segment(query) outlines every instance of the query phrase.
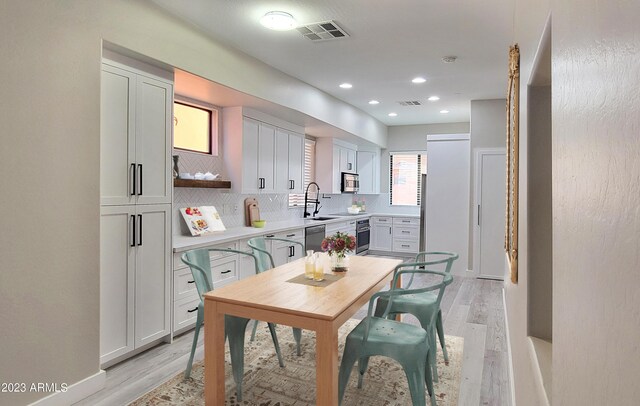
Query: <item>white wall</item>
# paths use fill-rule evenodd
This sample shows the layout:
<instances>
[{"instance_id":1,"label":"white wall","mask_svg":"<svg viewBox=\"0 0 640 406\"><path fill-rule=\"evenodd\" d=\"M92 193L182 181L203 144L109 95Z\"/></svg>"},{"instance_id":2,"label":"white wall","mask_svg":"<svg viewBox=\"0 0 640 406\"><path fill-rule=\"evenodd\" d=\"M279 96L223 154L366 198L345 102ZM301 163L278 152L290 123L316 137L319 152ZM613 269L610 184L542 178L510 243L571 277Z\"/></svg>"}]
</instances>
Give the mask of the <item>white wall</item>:
<instances>
[{"instance_id":1,"label":"white wall","mask_svg":"<svg viewBox=\"0 0 640 406\"><path fill-rule=\"evenodd\" d=\"M610 0L605 5L597 0L566 0L553 3L552 63L553 161L553 264L554 270L553 323L553 400L558 405L598 404L619 405L640 405L640 294L640 91L640 37L639 33L640 1Z\"/></svg>"}]
</instances>

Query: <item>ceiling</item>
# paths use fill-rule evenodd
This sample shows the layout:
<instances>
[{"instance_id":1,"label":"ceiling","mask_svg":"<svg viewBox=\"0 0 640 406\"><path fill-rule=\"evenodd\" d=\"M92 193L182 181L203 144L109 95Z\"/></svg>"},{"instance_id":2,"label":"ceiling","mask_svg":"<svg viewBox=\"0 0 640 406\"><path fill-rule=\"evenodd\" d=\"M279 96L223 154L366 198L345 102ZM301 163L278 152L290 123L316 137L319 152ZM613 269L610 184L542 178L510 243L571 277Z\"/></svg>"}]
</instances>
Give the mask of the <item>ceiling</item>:
<instances>
[{"instance_id":1,"label":"ceiling","mask_svg":"<svg viewBox=\"0 0 640 406\"><path fill-rule=\"evenodd\" d=\"M221 43L231 46L366 112L388 126L469 121L470 100L504 98L506 93L507 55L513 32L513 0L334 0L312 1L288 0L151 0L173 14L192 23ZM297 31L271 31L260 25L259 20L267 11L287 11L301 24L333 20L348 33L348 38L319 42L308 40ZM459 57L454 64L443 63L442 57L452 55ZM421 106L401 106L398 101L420 101ZM419 75L427 79L425 84L412 84L411 79ZM338 86L345 81L354 85L352 89L343 89ZM426 99L434 94L441 99L432 103ZM368 105L370 99L381 101L379 105ZM389 112L396 112L398 117L388 117ZM449 114L440 114L443 109L449 110Z\"/></svg>"}]
</instances>

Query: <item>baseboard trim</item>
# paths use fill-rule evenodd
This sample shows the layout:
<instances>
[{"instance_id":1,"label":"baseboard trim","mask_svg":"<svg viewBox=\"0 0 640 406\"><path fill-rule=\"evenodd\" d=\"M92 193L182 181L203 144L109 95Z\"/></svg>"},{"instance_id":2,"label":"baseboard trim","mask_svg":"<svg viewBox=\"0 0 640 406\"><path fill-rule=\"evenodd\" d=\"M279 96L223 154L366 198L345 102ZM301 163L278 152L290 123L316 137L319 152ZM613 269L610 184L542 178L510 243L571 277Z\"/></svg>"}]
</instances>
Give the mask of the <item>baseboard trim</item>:
<instances>
[{"instance_id":1,"label":"baseboard trim","mask_svg":"<svg viewBox=\"0 0 640 406\"><path fill-rule=\"evenodd\" d=\"M99 372L69 386L65 392L59 392L53 393L29 405L30 406L67 406L77 402L97 392L105 387L106 379L106 373L104 370L100 370Z\"/></svg>"},{"instance_id":2,"label":"baseboard trim","mask_svg":"<svg viewBox=\"0 0 640 406\"><path fill-rule=\"evenodd\" d=\"M506 301L506 292L503 287L502 292L503 304L506 336L509 372L510 389L511 395L511 405L516 406L515 387L514 374L512 353L508 317Z\"/></svg>"}]
</instances>

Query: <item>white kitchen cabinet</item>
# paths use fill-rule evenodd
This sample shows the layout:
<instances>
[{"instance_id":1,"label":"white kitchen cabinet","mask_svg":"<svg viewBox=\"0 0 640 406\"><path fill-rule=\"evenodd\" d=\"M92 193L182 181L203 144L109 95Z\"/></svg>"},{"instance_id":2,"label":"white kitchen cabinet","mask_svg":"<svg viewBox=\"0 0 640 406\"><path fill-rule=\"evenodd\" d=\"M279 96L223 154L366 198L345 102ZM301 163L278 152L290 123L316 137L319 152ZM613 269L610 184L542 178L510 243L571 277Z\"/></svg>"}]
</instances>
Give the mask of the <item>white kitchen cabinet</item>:
<instances>
[{"instance_id":1,"label":"white kitchen cabinet","mask_svg":"<svg viewBox=\"0 0 640 406\"><path fill-rule=\"evenodd\" d=\"M267 115L251 109L240 107L223 108L222 121L224 142L222 143L226 166L234 191L244 194L271 193L302 193L304 158L304 143L303 128Z\"/></svg>"},{"instance_id":2,"label":"white kitchen cabinet","mask_svg":"<svg viewBox=\"0 0 640 406\"><path fill-rule=\"evenodd\" d=\"M302 135L293 133L277 128L275 138L276 142L275 151L275 187L277 193L303 193L304 146L304 138Z\"/></svg>"},{"instance_id":3,"label":"white kitchen cabinet","mask_svg":"<svg viewBox=\"0 0 640 406\"><path fill-rule=\"evenodd\" d=\"M267 124L249 118L243 117L242 124L241 142L242 153L238 163L240 168L242 193L273 193L275 190L274 173L275 137L275 128Z\"/></svg>"},{"instance_id":4,"label":"white kitchen cabinet","mask_svg":"<svg viewBox=\"0 0 640 406\"><path fill-rule=\"evenodd\" d=\"M173 88L171 83L161 78L154 78L104 63L102 67L101 86L101 168L100 175L101 205L144 204L171 204L171 135Z\"/></svg>"},{"instance_id":5,"label":"white kitchen cabinet","mask_svg":"<svg viewBox=\"0 0 640 406\"><path fill-rule=\"evenodd\" d=\"M294 241L302 244L302 247L299 245L276 240L272 241L271 251L270 251L273 257L275 266L279 266L296 260L305 256L304 248L304 229L295 229L273 235L275 237Z\"/></svg>"},{"instance_id":6,"label":"white kitchen cabinet","mask_svg":"<svg viewBox=\"0 0 640 406\"><path fill-rule=\"evenodd\" d=\"M358 194L379 194L380 187L380 155L379 151L374 152L370 151L357 151L357 171L359 175L359 179L360 185Z\"/></svg>"},{"instance_id":7,"label":"white kitchen cabinet","mask_svg":"<svg viewBox=\"0 0 640 406\"><path fill-rule=\"evenodd\" d=\"M341 172L347 172L356 173L356 152L357 148L355 145L339 140L331 138L318 138L316 142L316 182L320 185L321 192L331 194L341 194Z\"/></svg>"},{"instance_id":8,"label":"white kitchen cabinet","mask_svg":"<svg viewBox=\"0 0 640 406\"><path fill-rule=\"evenodd\" d=\"M170 331L170 299L171 239L170 235L171 205L126 205L124 206L102 206L101 211L100 289L101 311L100 326L101 343L100 354L102 364L124 355L135 349L168 335Z\"/></svg>"},{"instance_id":9,"label":"white kitchen cabinet","mask_svg":"<svg viewBox=\"0 0 640 406\"><path fill-rule=\"evenodd\" d=\"M371 226L371 235L370 250L387 251L392 251L393 246L392 229L392 223L373 223Z\"/></svg>"}]
</instances>

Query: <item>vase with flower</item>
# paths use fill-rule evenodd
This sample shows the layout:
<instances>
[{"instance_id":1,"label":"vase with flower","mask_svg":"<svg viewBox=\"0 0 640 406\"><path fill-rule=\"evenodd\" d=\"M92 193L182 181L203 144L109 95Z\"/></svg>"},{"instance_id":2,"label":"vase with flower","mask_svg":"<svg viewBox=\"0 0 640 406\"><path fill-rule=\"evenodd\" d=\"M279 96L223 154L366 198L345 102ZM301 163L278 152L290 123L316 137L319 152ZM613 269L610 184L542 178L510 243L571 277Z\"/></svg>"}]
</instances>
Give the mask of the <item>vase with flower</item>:
<instances>
[{"instance_id":1,"label":"vase with flower","mask_svg":"<svg viewBox=\"0 0 640 406\"><path fill-rule=\"evenodd\" d=\"M322 242L321 247L323 251L328 253L332 260L332 271L337 272L343 272L347 270L346 259L347 254L353 251L356 246L356 240L355 236L340 232L336 232L336 234L325 238Z\"/></svg>"}]
</instances>

